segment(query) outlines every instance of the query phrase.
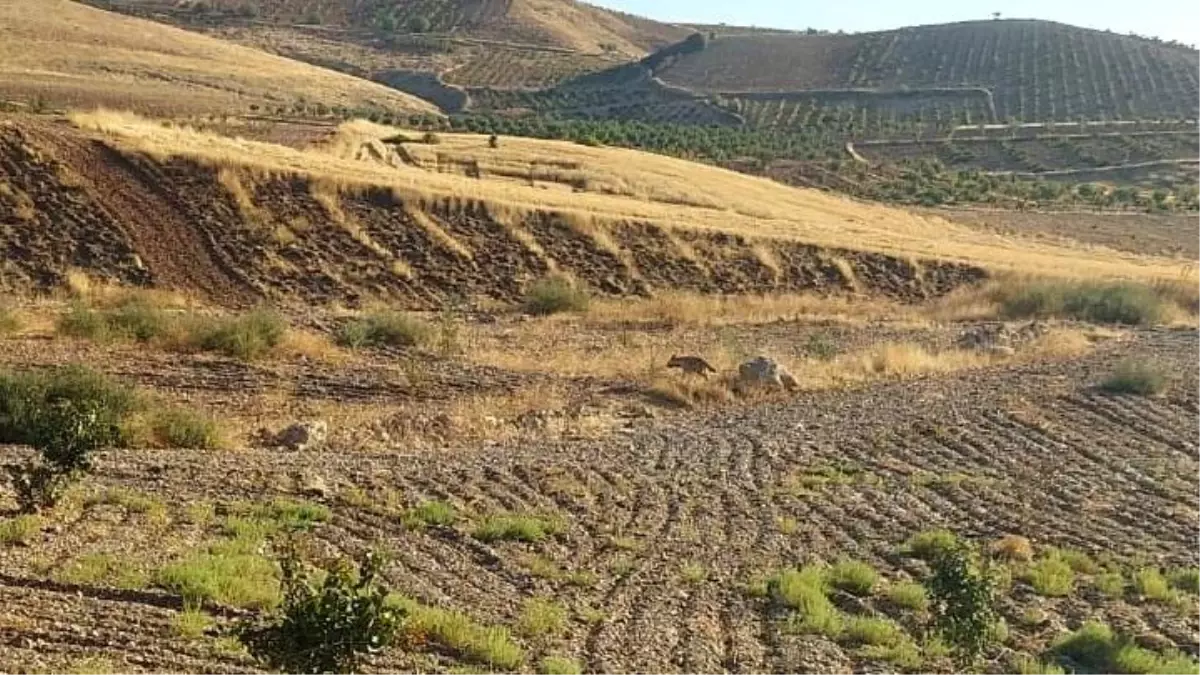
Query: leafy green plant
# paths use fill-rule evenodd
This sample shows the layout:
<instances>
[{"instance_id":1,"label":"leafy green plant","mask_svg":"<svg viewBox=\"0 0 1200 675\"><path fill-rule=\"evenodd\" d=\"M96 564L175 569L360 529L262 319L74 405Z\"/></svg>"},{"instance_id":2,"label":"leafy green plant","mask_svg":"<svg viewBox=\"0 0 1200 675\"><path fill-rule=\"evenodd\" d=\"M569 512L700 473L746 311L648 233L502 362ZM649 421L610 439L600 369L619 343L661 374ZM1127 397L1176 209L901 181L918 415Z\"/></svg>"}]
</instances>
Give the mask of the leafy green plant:
<instances>
[{"instance_id":1,"label":"leafy green plant","mask_svg":"<svg viewBox=\"0 0 1200 675\"><path fill-rule=\"evenodd\" d=\"M1135 325L1150 325L1162 322L1167 315L1168 304L1148 286L1130 282L1098 282L1044 281L1002 288L997 293L1002 316L1006 318L1053 317L1077 319L1090 322Z\"/></svg>"},{"instance_id":2,"label":"leafy green plant","mask_svg":"<svg viewBox=\"0 0 1200 675\"><path fill-rule=\"evenodd\" d=\"M972 551L966 544L958 543L938 553L932 562L932 574L928 583L932 603L935 626L953 649L960 665L971 665L988 646L992 637L991 629L996 620L995 595L992 579L979 566Z\"/></svg>"},{"instance_id":3,"label":"leafy green plant","mask_svg":"<svg viewBox=\"0 0 1200 675\"><path fill-rule=\"evenodd\" d=\"M150 430L156 440L165 447L192 449L217 449L224 446L224 438L219 424L213 417L190 409L172 407L157 411L151 415Z\"/></svg>"},{"instance_id":4,"label":"leafy green plant","mask_svg":"<svg viewBox=\"0 0 1200 675\"><path fill-rule=\"evenodd\" d=\"M536 315L546 315L564 312L585 312L589 307L590 299L587 293L568 278L557 275L552 275L534 282L526 293L524 307L528 313Z\"/></svg>"},{"instance_id":5,"label":"leafy green plant","mask_svg":"<svg viewBox=\"0 0 1200 675\"><path fill-rule=\"evenodd\" d=\"M281 344L286 333L287 325L283 318L273 311L260 309L242 315L204 320L197 319L189 331L192 343L201 350L215 352L242 360L253 360L261 357Z\"/></svg>"},{"instance_id":6,"label":"leafy green plant","mask_svg":"<svg viewBox=\"0 0 1200 675\"><path fill-rule=\"evenodd\" d=\"M1052 653L1066 657L1083 668L1093 672L1105 672L1138 674L1167 673L1185 673L1196 672L1200 666L1195 660L1175 650L1171 650L1164 654L1159 654L1136 645L1126 636L1116 634L1108 625L1097 622L1087 622L1080 629L1057 640L1052 647Z\"/></svg>"},{"instance_id":7,"label":"leafy green plant","mask_svg":"<svg viewBox=\"0 0 1200 675\"><path fill-rule=\"evenodd\" d=\"M505 627L480 625L464 613L427 606L405 596L393 594L387 601L402 610L406 616L402 630L409 643L431 642L453 651L470 661L508 670L517 668L524 660L524 654Z\"/></svg>"},{"instance_id":8,"label":"leafy green plant","mask_svg":"<svg viewBox=\"0 0 1200 675\"><path fill-rule=\"evenodd\" d=\"M376 652L392 643L404 618L403 609L388 601L388 592L378 583L383 561L378 555L368 554L355 569L343 559L319 576L306 570L294 555L290 555L281 562L283 599L278 616L265 625L253 625L241 628L240 636L254 654L272 666L285 672L306 673L358 672L364 655Z\"/></svg>"},{"instance_id":9,"label":"leafy green plant","mask_svg":"<svg viewBox=\"0 0 1200 675\"><path fill-rule=\"evenodd\" d=\"M1144 567L1135 571L1132 577L1132 584L1135 592L1146 599L1163 602L1171 601L1174 597L1176 592L1171 588L1168 580L1158 568Z\"/></svg>"},{"instance_id":10,"label":"leafy green plant","mask_svg":"<svg viewBox=\"0 0 1200 675\"><path fill-rule=\"evenodd\" d=\"M425 321L410 314L399 312L377 312L352 321L342 327L338 332L337 340L340 345L355 349L376 346L393 346L404 347L425 345L431 341L435 332L433 327Z\"/></svg>"},{"instance_id":11,"label":"leafy green plant","mask_svg":"<svg viewBox=\"0 0 1200 675\"><path fill-rule=\"evenodd\" d=\"M81 367L68 366L41 373L0 374L0 442L28 444L40 452L40 460L7 467L22 511L32 512L53 506L66 488L77 476L90 470L93 451L120 443L122 424L135 408L137 402L132 390L97 373Z\"/></svg>"},{"instance_id":12,"label":"leafy green plant","mask_svg":"<svg viewBox=\"0 0 1200 675\"><path fill-rule=\"evenodd\" d=\"M548 656L543 658L539 664L538 672L544 675L578 675L583 672L582 666L576 661L569 658L557 656Z\"/></svg>"}]
</instances>

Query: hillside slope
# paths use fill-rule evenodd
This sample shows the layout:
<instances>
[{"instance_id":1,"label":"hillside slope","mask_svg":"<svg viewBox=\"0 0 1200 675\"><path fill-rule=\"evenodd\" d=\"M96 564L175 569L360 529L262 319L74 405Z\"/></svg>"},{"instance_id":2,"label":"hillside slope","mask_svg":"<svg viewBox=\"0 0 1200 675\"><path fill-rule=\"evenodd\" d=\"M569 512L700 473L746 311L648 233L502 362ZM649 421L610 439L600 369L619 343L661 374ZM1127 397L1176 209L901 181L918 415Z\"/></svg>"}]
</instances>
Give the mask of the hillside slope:
<instances>
[{"instance_id":1,"label":"hillside slope","mask_svg":"<svg viewBox=\"0 0 1200 675\"><path fill-rule=\"evenodd\" d=\"M371 0L303 1L281 0L205 0L201 2L176 2L164 0L91 0L91 4L108 7L118 11L151 12L175 21L199 24L255 24L319 26L326 30L368 30L384 34L424 32L584 52L612 51L636 57L687 35L688 30L568 0Z\"/></svg>"},{"instance_id":2,"label":"hillside slope","mask_svg":"<svg viewBox=\"0 0 1200 675\"><path fill-rule=\"evenodd\" d=\"M223 303L250 303L261 299L354 302L376 297L417 307L435 306L449 296L517 298L526 284L551 270L566 270L604 294L638 294L677 288L726 293L838 289L913 299L939 295L990 270L1161 278L1178 276L1178 261L997 236L946 222L673 159L637 152L513 138L492 149L486 136L443 134L440 144L383 143L396 129L353 122L307 150L231 138L128 116L88 114L73 117L82 130L19 117L0 127L0 203L0 246L10 252L1 273L8 286L52 286L74 265L111 278L190 289Z\"/></svg>"},{"instance_id":3,"label":"hillside slope","mask_svg":"<svg viewBox=\"0 0 1200 675\"><path fill-rule=\"evenodd\" d=\"M755 35L723 36L709 42L705 49L681 55L658 69L656 74L667 83L707 93L745 92L759 95L810 90L862 90L891 92L923 90L946 95L960 89L965 102L973 98L973 88L987 89L990 121L976 118L973 122L1018 120L1029 121L1130 118L1194 118L1197 114L1197 50L1152 40L1097 31L1047 21L1005 20L923 26L854 35Z\"/></svg>"},{"instance_id":4,"label":"hillside slope","mask_svg":"<svg viewBox=\"0 0 1200 675\"><path fill-rule=\"evenodd\" d=\"M37 100L75 107L103 105L166 113L247 112L256 108L289 107L300 101L353 108L375 107L416 112L436 112L427 102L384 86L157 23L106 12L65 0L6 0L0 4L0 99Z\"/></svg>"}]
</instances>

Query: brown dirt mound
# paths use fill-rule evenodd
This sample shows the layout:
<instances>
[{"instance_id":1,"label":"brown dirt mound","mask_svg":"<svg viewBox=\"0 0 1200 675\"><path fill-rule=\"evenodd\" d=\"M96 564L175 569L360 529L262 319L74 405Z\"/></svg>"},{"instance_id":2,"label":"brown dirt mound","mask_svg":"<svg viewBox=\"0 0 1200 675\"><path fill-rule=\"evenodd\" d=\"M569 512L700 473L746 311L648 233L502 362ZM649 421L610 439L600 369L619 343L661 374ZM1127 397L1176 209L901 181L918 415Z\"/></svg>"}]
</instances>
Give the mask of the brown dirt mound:
<instances>
[{"instance_id":1,"label":"brown dirt mound","mask_svg":"<svg viewBox=\"0 0 1200 675\"><path fill-rule=\"evenodd\" d=\"M350 188L305 177L202 163L183 158L161 159L98 139L64 125L18 117L0 127L0 203L13 207L0 212L0 245L7 251L2 280L14 288L48 288L59 284L73 266L99 278L185 290L219 304L237 306L262 301L338 302L355 305L372 298L415 308L435 307L454 297L516 301L529 283L554 268L571 274L603 295L648 295L657 290L685 289L724 293L762 293L805 290L854 291L914 300L938 295L985 276L978 268L953 263L905 261L883 254L836 250L712 231L666 230L655 224L632 222L611 226L581 221L575 214L539 210L517 215L493 212L487 204L467 199L414 200L384 188Z\"/></svg>"}]
</instances>

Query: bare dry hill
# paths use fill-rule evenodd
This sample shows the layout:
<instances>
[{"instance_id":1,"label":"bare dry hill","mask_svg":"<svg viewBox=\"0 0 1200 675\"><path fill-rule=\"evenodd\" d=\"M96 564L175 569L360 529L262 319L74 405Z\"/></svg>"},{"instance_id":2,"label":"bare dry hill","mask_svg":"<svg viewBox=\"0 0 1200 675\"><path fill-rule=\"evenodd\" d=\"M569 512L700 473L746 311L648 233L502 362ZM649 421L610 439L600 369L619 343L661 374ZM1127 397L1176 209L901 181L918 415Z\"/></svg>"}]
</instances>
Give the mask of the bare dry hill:
<instances>
[{"instance_id":1,"label":"bare dry hill","mask_svg":"<svg viewBox=\"0 0 1200 675\"><path fill-rule=\"evenodd\" d=\"M0 134L0 199L6 206L0 241L8 252L3 274L8 286L54 286L72 266L124 281L192 289L216 301L237 305L264 299L353 302L379 297L417 307L435 306L451 295L515 299L531 281L554 270L566 271L606 294L647 294L663 288L732 293L808 290L855 291L908 299L940 295L991 270L1159 278L1178 276L1178 261L983 233L951 223L656 155L554 142L506 138L496 149L482 135L444 135L439 143L383 143L397 130L364 123L345 125L325 140L302 149L237 139L118 114L75 115L75 125L17 118L5 123Z\"/></svg>"},{"instance_id":2,"label":"bare dry hill","mask_svg":"<svg viewBox=\"0 0 1200 675\"><path fill-rule=\"evenodd\" d=\"M437 112L429 103L384 86L157 23L103 11L65 0L8 0L0 4L0 98L73 106L105 105L167 113L246 112L255 108L289 107L298 101L351 108L381 108L419 112Z\"/></svg>"}]
</instances>

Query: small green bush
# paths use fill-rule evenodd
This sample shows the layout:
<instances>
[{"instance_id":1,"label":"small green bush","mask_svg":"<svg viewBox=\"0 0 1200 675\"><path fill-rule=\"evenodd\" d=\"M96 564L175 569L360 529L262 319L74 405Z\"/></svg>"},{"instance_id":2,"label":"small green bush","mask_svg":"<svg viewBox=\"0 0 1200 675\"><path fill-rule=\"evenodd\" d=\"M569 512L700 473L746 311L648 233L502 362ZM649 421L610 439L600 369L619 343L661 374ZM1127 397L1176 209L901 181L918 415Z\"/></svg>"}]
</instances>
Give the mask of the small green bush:
<instances>
[{"instance_id":1,"label":"small green bush","mask_svg":"<svg viewBox=\"0 0 1200 675\"><path fill-rule=\"evenodd\" d=\"M251 360L259 358L280 345L286 333L287 325L281 316L269 310L258 310L241 315L209 320L197 320L190 329L191 339L195 346L205 351L211 351L242 360Z\"/></svg>"},{"instance_id":2,"label":"small green bush","mask_svg":"<svg viewBox=\"0 0 1200 675\"><path fill-rule=\"evenodd\" d=\"M1172 587L1185 592L1193 594L1200 594L1200 568L1192 567L1173 570L1169 576L1169 581Z\"/></svg>"},{"instance_id":3,"label":"small green bush","mask_svg":"<svg viewBox=\"0 0 1200 675\"><path fill-rule=\"evenodd\" d=\"M927 591L922 584L911 582L906 582L893 585L887 588L886 595L887 599L897 606L920 612L925 611L929 606L929 599Z\"/></svg>"},{"instance_id":4,"label":"small green bush","mask_svg":"<svg viewBox=\"0 0 1200 675\"><path fill-rule=\"evenodd\" d=\"M105 316L98 311L92 309L82 302L76 301L71 304L67 311L58 320L56 326L56 333L65 336L85 339L97 342L102 342L110 339L110 328Z\"/></svg>"},{"instance_id":5,"label":"small green bush","mask_svg":"<svg viewBox=\"0 0 1200 675\"><path fill-rule=\"evenodd\" d=\"M1170 586L1168 579L1156 568L1145 567L1134 572L1132 579L1134 591L1146 599L1163 602L1167 602L1173 600L1175 592Z\"/></svg>"},{"instance_id":6,"label":"small green bush","mask_svg":"<svg viewBox=\"0 0 1200 675\"><path fill-rule=\"evenodd\" d=\"M1075 575L1070 565L1059 556L1048 556L1040 559L1032 565L1025 573L1025 578L1031 585L1034 591L1040 595L1051 597L1060 597L1069 595L1074 589Z\"/></svg>"},{"instance_id":7,"label":"small green bush","mask_svg":"<svg viewBox=\"0 0 1200 675\"><path fill-rule=\"evenodd\" d=\"M534 282L527 291L524 304L525 312L536 315L546 315L564 312L586 312L591 300L586 292L564 276L549 276Z\"/></svg>"},{"instance_id":8,"label":"small green bush","mask_svg":"<svg viewBox=\"0 0 1200 675\"><path fill-rule=\"evenodd\" d=\"M420 346L430 343L435 333L434 328L424 320L409 314L398 312L379 312L354 320L342 327L337 336L337 341L340 345L354 349L377 346L395 346L399 347Z\"/></svg>"},{"instance_id":9,"label":"small green bush","mask_svg":"<svg viewBox=\"0 0 1200 675\"><path fill-rule=\"evenodd\" d=\"M926 560L931 560L941 554L952 549L958 545L958 539L951 531L943 529L934 529L921 532L914 535L903 545L903 551L910 556Z\"/></svg>"},{"instance_id":10,"label":"small green bush","mask_svg":"<svg viewBox=\"0 0 1200 675\"><path fill-rule=\"evenodd\" d=\"M377 583L383 560L374 555L368 555L359 565L357 571L343 561L330 570L318 575L304 571L296 557L290 556L282 562L282 583L284 598L279 616L265 625L250 625L242 628L239 635L255 655L273 667L284 672L309 673L358 673L364 655L377 652L391 644L404 619L404 611L388 600L389 594Z\"/></svg>"},{"instance_id":11,"label":"small green bush","mask_svg":"<svg viewBox=\"0 0 1200 675\"><path fill-rule=\"evenodd\" d=\"M65 313L58 320L56 330L61 335L85 339L97 342L120 339L147 342L166 334L174 324L169 315L146 301L133 297L110 309L95 309L80 301L73 302Z\"/></svg>"},{"instance_id":12,"label":"small green bush","mask_svg":"<svg viewBox=\"0 0 1200 675\"><path fill-rule=\"evenodd\" d=\"M103 585L126 590L135 590L145 588L149 582L147 574L133 566L127 558L101 553L83 555L71 561L55 575L57 581L77 585Z\"/></svg>"},{"instance_id":13,"label":"small green bush","mask_svg":"<svg viewBox=\"0 0 1200 675\"><path fill-rule=\"evenodd\" d=\"M1127 636L1117 636L1108 625L1097 622L1090 622L1083 625L1080 629L1057 640L1052 647L1052 652L1067 657L1087 671L1135 674L1178 673L1190 673L1200 671L1200 664L1191 658L1174 650L1161 654L1136 646Z\"/></svg>"},{"instance_id":14,"label":"small green bush","mask_svg":"<svg viewBox=\"0 0 1200 675\"><path fill-rule=\"evenodd\" d=\"M1135 325L1150 325L1161 323L1169 313L1169 304L1151 288L1142 284L1123 282L1095 282L1043 281L999 290L996 297L1003 317L1013 319L1039 317L1054 317L1074 319L1096 323Z\"/></svg>"},{"instance_id":15,"label":"small green bush","mask_svg":"<svg viewBox=\"0 0 1200 675\"><path fill-rule=\"evenodd\" d=\"M1164 369L1156 364L1145 361L1127 360L1119 364L1114 370L1101 384L1101 389L1108 392L1133 394L1146 396L1158 394L1163 391L1167 383L1167 375Z\"/></svg>"},{"instance_id":16,"label":"small green bush","mask_svg":"<svg viewBox=\"0 0 1200 675\"><path fill-rule=\"evenodd\" d=\"M482 541L489 542L504 540L531 542L538 542L563 530L564 526L560 519L547 517L515 514L495 514L488 517L473 530L472 536Z\"/></svg>"},{"instance_id":17,"label":"small green bush","mask_svg":"<svg viewBox=\"0 0 1200 675\"><path fill-rule=\"evenodd\" d=\"M877 573L868 563L849 559L841 559L830 568L828 575L828 582L835 588L860 596L871 595L878 577Z\"/></svg>"},{"instance_id":18,"label":"small green bush","mask_svg":"<svg viewBox=\"0 0 1200 675\"><path fill-rule=\"evenodd\" d=\"M1096 576L1093 580L1093 584L1101 594L1111 598L1119 598L1123 596L1125 589L1126 583L1122 575L1118 572L1108 572Z\"/></svg>"},{"instance_id":19,"label":"small green bush","mask_svg":"<svg viewBox=\"0 0 1200 675\"><path fill-rule=\"evenodd\" d=\"M159 443L169 448L198 449L217 449L223 447L224 439L218 422L213 418L205 414L185 408L169 408L158 411L151 416L151 432Z\"/></svg>"},{"instance_id":20,"label":"small green bush","mask_svg":"<svg viewBox=\"0 0 1200 675\"><path fill-rule=\"evenodd\" d=\"M995 636L993 627L996 621L994 582L986 572L980 569L973 553L966 545L959 543L939 553L932 560L932 574L928 583L933 609L935 626L953 650L960 666L970 666L988 646Z\"/></svg>"}]
</instances>

